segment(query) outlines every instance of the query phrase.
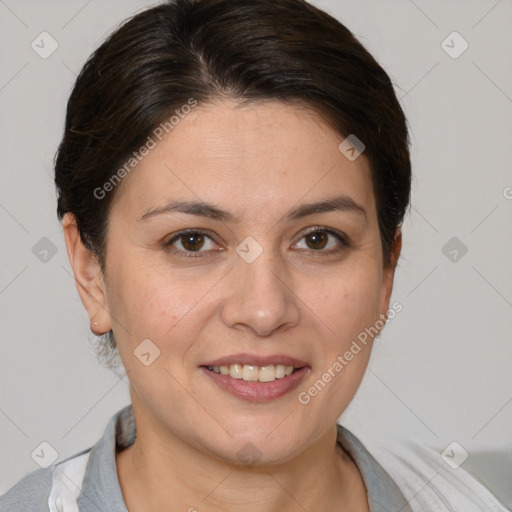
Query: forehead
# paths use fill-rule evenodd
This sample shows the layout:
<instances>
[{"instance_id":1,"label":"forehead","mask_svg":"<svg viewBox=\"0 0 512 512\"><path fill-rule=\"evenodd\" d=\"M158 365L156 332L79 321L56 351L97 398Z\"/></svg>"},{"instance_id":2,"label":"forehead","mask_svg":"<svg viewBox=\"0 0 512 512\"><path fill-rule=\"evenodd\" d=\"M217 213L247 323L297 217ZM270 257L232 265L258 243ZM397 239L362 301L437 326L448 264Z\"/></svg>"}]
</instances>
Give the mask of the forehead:
<instances>
[{"instance_id":1,"label":"forehead","mask_svg":"<svg viewBox=\"0 0 512 512\"><path fill-rule=\"evenodd\" d=\"M142 214L144 209L176 199L192 199L227 205L236 214L252 216L256 212L262 213L270 208L280 212L285 205L291 205L303 199L307 202L336 194L346 194L371 211L374 207L371 173L367 160L362 156L351 162L338 148L344 137L334 130L314 111L275 101L242 106L230 100L197 106L187 114L180 117L178 122L160 141L154 137L156 143L123 181L116 197L119 206L136 214Z\"/></svg>"}]
</instances>

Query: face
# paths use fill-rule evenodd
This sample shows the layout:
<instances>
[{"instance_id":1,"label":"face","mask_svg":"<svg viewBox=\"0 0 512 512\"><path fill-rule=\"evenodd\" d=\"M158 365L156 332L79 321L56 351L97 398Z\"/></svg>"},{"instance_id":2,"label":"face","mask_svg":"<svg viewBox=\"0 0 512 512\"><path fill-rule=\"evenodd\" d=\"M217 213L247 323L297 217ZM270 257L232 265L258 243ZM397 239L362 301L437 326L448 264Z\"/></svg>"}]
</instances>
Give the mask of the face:
<instances>
[{"instance_id":1,"label":"face","mask_svg":"<svg viewBox=\"0 0 512 512\"><path fill-rule=\"evenodd\" d=\"M128 377L134 410L162 437L181 441L199 450L235 462L247 457L273 463L287 461L320 441L353 397L367 367L372 343L371 336L356 349L353 342L384 315L388 309L394 267L383 267L376 208L369 167L364 154L352 162L337 149L343 138L313 112L276 102L241 107L227 101L195 107L175 128L144 157L119 186L110 212L104 281L99 282L94 303L81 294L90 315L104 332L112 327ZM323 202L324 208L304 207Z\"/></svg>"}]
</instances>

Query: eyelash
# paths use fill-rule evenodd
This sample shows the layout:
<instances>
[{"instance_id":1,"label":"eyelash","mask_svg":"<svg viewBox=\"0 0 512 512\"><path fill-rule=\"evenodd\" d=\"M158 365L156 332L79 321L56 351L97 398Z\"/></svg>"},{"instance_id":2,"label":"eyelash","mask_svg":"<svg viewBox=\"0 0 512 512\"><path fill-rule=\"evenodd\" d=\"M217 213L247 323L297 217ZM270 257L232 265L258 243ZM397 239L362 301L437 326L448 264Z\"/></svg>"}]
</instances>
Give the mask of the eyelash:
<instances>
[{"instance_id":1,"label":"eyelash","mask_svg":"<svg viewBox=\"0 0 512 512\"><path fill-rule=\"evenodd\" d=\"M329 228L320 226L316 226L303 234L299 241L308 235L320 232L326 233L333 236L341 243L341 247L327 250L301 249L320 255L331 255L337 253L350 246L350 244L346 236ZM188 234L197 234L202 235L213 241L215 240L205 232L197 229L190 229L179 232L171 238L171 239L164 243L164 248L174 254L184 257L190 257L194 258L203 257L200 253L209 252L207 251L189 251L178 249L177 251L175 248L171 249L173 243Z\"/></svg>"}]
</instances>

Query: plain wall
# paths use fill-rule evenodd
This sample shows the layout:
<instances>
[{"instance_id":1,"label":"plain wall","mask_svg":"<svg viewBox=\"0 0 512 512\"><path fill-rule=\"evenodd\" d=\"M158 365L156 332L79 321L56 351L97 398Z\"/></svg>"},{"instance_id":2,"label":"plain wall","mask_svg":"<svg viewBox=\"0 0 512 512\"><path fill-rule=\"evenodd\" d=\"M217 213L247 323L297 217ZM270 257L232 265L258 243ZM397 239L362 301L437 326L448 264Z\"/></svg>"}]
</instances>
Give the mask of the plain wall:
<instances>
[{"instance_id":1,"label":"plain wall","mask_svg":"<svg viewBox=\"0 0 512 512\"><path fill-rule=\"evenodd\" d=\"M404 224L404 242L392 299L403 304L403 309L378 338L364 381L341 421L372 449L398 438L438 446L440 453L451 441L458 441L470 454L464 466L511 506L512 466L512 346L510 334L512 306L512 148L512 35L510 28L512 1L325 0L312 2L339 18L375 56L392 78L410 124L414 180L411 212ZM51 444L62 459L97 442L109 418L129 401L127 381L99 365L92 350L88 319L77 294L56 212L56 199L52 176L53 157L62 136L66 102L77 73L91 52L118 23L151 3L133 0L85 1L6 0L0 3L1 50L0 89L2 156L0 198L1 253L0 280L1 349L0 368L0 494L37 466L30 455L43 440ZM58 42L58 49L45 60L30 46L44 30ZM455 30L470 44L457 59L447 54L441 43ZM452 36L446 41L457 52L462 41ZM41 261L41 246L49 251L46 261Z\"/></svg>"}]
</instances>

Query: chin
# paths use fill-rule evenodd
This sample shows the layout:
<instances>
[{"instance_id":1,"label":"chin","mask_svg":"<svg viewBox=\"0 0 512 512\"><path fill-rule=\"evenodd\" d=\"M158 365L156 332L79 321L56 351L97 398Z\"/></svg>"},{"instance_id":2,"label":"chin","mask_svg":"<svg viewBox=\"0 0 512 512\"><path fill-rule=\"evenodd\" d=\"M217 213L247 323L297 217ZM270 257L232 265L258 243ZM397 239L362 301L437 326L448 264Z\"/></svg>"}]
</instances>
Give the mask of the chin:
<instances>
[{"instance_id":1,"label":"chin","mask_svg":"<svg viewBox=\"0 0 512 512\"><path fill-rule=\"evenodd\" d=\"M212 450L219 457L228 461L232 464L251 466L277 465L287 462L297 456L301 451L301 442L303 442L303 435L295 435L289 425L282 429L284 415L277 421L275 417L270 421L260 421L258 425L247 425L247 418L245 424L236 430L236 424L231 423L230 438L227 434L223 436L225 442ZM280 426L276 427L281 422Z\"/></svg>"}]
</instances>

